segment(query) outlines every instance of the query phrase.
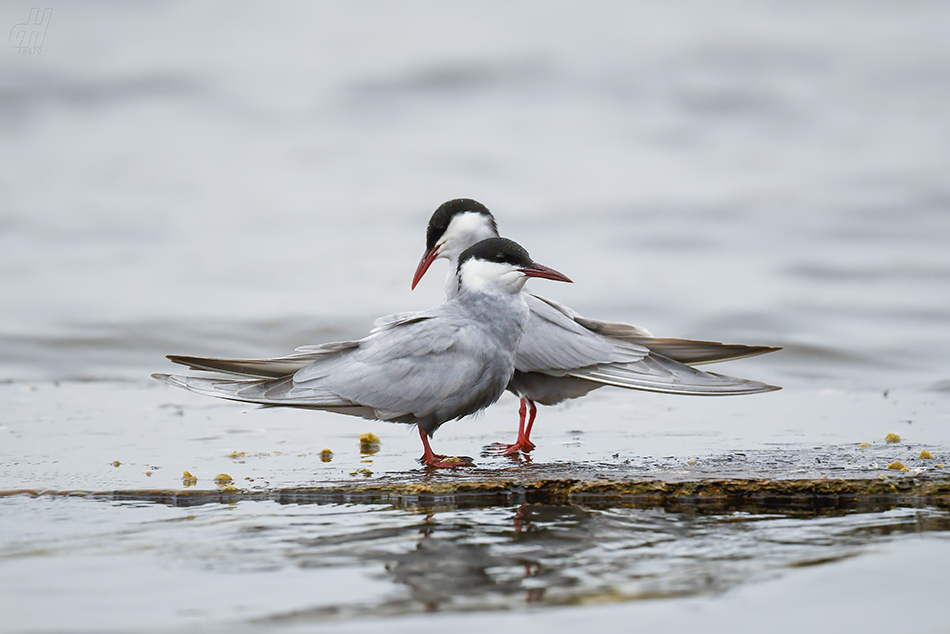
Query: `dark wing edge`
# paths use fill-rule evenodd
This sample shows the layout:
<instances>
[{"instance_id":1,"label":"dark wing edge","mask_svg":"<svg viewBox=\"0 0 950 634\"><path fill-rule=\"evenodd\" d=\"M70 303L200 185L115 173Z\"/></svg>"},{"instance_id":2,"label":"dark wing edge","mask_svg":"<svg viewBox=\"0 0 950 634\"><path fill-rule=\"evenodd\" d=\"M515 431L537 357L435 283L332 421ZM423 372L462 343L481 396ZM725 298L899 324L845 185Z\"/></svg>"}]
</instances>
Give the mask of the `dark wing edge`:
<instances>
[{"instance_id":1,"label":"dark wing edge","mask_svg":"<svg viewBox=\"0 0 950 634\"><path fill-rule=\"evenodd\" d=\"M217 372L252 378L278 378L290 375L318 360L322 356L358 347L359 342L351 341L300 347L296 354L270 359L240 359L206 358L181 355L167 355L168 359L175 363L187 366L193 370Z\"/></svg>"}]
</instances>

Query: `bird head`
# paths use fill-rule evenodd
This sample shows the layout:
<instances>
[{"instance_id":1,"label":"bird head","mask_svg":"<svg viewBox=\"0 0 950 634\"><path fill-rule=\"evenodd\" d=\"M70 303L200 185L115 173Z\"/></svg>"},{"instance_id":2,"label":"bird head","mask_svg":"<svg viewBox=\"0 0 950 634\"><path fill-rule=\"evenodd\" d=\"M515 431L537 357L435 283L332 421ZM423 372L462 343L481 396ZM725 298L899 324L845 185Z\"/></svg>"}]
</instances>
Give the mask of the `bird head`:
<instances>
[{"instance_id":1,"label":"bird head","mask_svg":"<svg viewBox=\"0 0 950 634\"><path fill-rule=\"evenodd\" d=\"M492 215L486 207L474 200L462 198L449 201L441 205L433 214L428 224L426 250L414 274L411 289L415 287L435 260L441 258L457 261L466 249L485 239L498 236L497 226Z\"/></svg>"},{"instance_id":2,"label":"bird head","mask_svg":"<svg viewBox=\"0 0 950 634\"><path fill-rule=\"evenodd\" d=\"M460 254L457 272L457 276L460 289L490 293L519 293L529 277L534 277L566 282L573 282L560 272L533 261L525 249L513 241L506 238L494 237L482 241L468 248Z\"/></svg>"}]
</instances>

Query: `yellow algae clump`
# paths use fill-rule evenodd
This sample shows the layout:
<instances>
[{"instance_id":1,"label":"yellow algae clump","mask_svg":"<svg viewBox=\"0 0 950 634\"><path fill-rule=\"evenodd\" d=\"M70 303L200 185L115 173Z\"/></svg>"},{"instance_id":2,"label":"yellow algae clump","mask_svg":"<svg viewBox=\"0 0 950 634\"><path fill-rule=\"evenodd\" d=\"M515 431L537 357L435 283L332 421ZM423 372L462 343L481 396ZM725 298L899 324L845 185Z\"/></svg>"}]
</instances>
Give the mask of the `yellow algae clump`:
<instances>
[{"instance_id":1,"label":"yellow algae clump","mask_svg":"<svg viewBox=\"0 0 950 634\"><path fill-rule=\"evenodd\" d=\"M887 466L888 469L907 471L909 471L909 469L903 465L901 461L895 461Z\"/></svg>"},{"instance_id":2,"label":"yellow algae clump","mask_svg":"<svg viewBox=\"0 0 950 634\"><path fill-rule=\"evenodd\" d=\"M381 442L378 436L372 433L365 433L360 435L360 452L363 454L374 454L379 451Z\"/></svg>"},{"instance_id":3,"label":"yellow algae clump","mask_svg":"<svg viewBox=\"0 0 950 634\"><path fill-rule=\"evenodd\" d=\"M897 434L892 433L888 433L885 438L886 442L889 444L895 444L901 442L901 437Z\"/></svg>"},{"instance_id":4,"label":"yellow algae clump","mask_svg":"<svg viewBox=\"0 0 950 634\"><path fill-rule=\"evenodd\" d=\"M943 464L937 464L936 463L935 468L939 468L941 469L945 468L945 465Z\"/></svg>"},{"instance_id":5,"label":"yellow algae clump","mask_svg":"<svg viewBox=\"0 0 950 634\"><path fill-rule=\"evenodd\" d=\"M329 448L325 448L319 452L319 457L322 462L330 462L333 457L333 452Z\"/></svg>"},{"instance_id":6,"label":"yellow algae clump","mask_svg":"<svg viewBox=\"0 0 950 634\"><path fill-rule=\"evenodd\" d=\"M228 458L235 459L245 458L246 456L246 452L240 451L232 451L231 453L227 455Z\"/></svg>"},{"instance_id":7,"label":"yellow algae clump","mask_svg":"<svg viewBox=\"0 0 950 634\"><path fill-rule=\"evenodd\" d=\"M870 444L866 442L863 442L859 444L859 449L863 450L868 448L869 446L870 448Z\"/></svg>"},{"instance_id":8,"label":"yellow algae clump","mask_svg":"<svg viewBox=\"0 0 950 634\"><path fill-rule=\"evenodd\" d=\"M692 466L696 464L696 461L694 460L690 460L686 463L691 466Z\"/></svg>"},{"instance_id":9,"label":"yellow algae clump","mask_svg":"<svg viewBox=\"0 0 950 634\"><path fill-rule=\"evenodd\" d=\"M117 460L113 462L110 464L114 467L118 468L122 463L119 461Z\"/></svg>"},{"instance_id":10,"label":"yellow algae clump","mask_svg":"<svg viewBox=\"0 0 950 634\"><path fill-rule=\"evenodd\" d=\"M932 459L933 457L931 453L927 450L926 449L921 451L920 455L917 457L920 459Z\"/></svg>"},{"instance_id":11,"label":"yellow algae clump","mask_svg":"<svg viewBox=\"0 0 950 634\"><path fill-rule=\"evenodd\" d=\"M188 487L195 486L199 480L192 474L187 470L183 472L182 480L183 486Z\"/></svg>"},{"instance_id":12,"label":"yellow algae clump","mask_svg":"<svg viewBox=\"0 0 950 634\"><path fill-rule=\"evenodd\" d=\"M224 473L220 473L213 478L214 482L220 486L229 485L234 481L231 476Z\"/></svg>"},{"instance_id":13,"label":"yellow algae clump","mask_svg":"<svg viewBox=\"0 0 950 634\"><path fill-rule=\"evenodd\" d=\"M350 475L354 476L361 475L365 477L369 477L373 475L372 471L366 468L362 468L350 473Z\"/></svg>"}]
</instances>

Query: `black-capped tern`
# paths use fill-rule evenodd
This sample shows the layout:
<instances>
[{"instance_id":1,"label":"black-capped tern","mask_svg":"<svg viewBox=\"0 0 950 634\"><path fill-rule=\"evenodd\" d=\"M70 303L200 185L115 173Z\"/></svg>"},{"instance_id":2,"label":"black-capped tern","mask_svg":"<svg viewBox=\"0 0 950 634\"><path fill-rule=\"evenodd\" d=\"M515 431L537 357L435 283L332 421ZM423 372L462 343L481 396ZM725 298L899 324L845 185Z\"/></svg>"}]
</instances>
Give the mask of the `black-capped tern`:
<instances>
[{"instance_id":1,"label":"black-capped tern","mask_svg":"<svg viewBox=\"0 0 950 634\"><path fill-rule=\"evenodd\" d=\"M493 237L469 246L458 254L453 295L434 309L382 318L368 336L360 340L302 346L293 355L271 359L220 359L170 355L168 359L193 369L239 375L240 379L191 377L161 374L151 375L158 380L204 395L249 403L324 410L374 419L417 425L424 448L422 462L433 468L455 467L465 463L433 453L428 438L445 422L473 414L496 402L510 383L515 369L515 355L530 313L521 290L529 277L571 282L565 275L532 261L525 249L508 239Z\"/></svg>"},{"instance_id":2,"label":"black-capped tern","mask_svg":"<svg viewBox=\"0 0 950 634\"><path fill-rule=\"evenodd\" d=\"M521 399L519 433L515 443L501 446L501 454L510 455L535 448L529 437L537 414L536 404L553 405L568 399L577 398L605 385L682 395L741 395L773 391L781 388L764 383L700 371L690 366L706 363L744 358L775 351L781 348L655 337L649 331L629 324L603 322L587 319L563 304L525 292L523 296L530 310L527 327L518 348L515 364L516 370L507 388ZM445 286L445 299L453 298L459 290L454 273L460 254L479 241L499 235L495 219L485 206L471 199L456 199L444 203L432 215L427 228L426 249L411 281L414 289L435 259L449 259L451 268Z\"/></svg>"}]
</instances>

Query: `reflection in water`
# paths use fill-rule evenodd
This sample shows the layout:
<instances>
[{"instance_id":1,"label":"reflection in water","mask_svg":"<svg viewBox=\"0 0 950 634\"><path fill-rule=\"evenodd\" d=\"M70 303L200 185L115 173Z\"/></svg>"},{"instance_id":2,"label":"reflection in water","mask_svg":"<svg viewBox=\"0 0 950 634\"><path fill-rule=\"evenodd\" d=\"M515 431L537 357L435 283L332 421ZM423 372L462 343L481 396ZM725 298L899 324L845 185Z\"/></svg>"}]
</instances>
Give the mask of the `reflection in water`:
<instances>
[{"instance_id":1,"label":"reflection in water","mask_svg":"<svg viewBox=\"0 0 950 634\"><path fill-rule=\"evenodd\" d=\"M12 521L0 521L0 601L13 608L37 593L51 593L93 621L103 614L124 624L148 625L158 618L169 628L202 622L239 620L282 624L413 613L535 609L551 606L719 594L777 577L792 578L802 566L832 566L841 559L860 556L888 542L887 550L900 551L918 538L908 534L928 532L938 539L950 537L950 509L879 508L863 512L745 511L704 513L699 510L535 504L465 508L454 506L396 507L386 504L304 504L255 501L182 507L137 501L110 502L78 498L13 496L0 499L0 513ZM58 616L49 613L48 631L64 630ZM139 594L162 598L160 606L131 599ZM917 583L936 584L943 578L917 577ZM179 613L165 614L166 605L179 605ZM32 611L23 622L37 623Z\"/></svg>"},{"instance_id":2,"label":"reflection in water","mask_svg":"<svg viewBox=\"0 0 950 634\"><path fill-rule=\"evenodd\" d=\"M280 545L285 557L305 568L359 565L394 583L396 593L374 604L324 605L271 618L279 620L424 611L463 611L475 609L509 609L526 603L553 605L695 595L721 592L741 584L779 574L783 569L829 563L860 554L868 544L905 533L950 530L950 514L940 509L898 509L875 513L794 516L749 514L703 515L634 508L589 509L576 506L524 505L515 508L382 510L348 516L361 524L339 533L301 539L290 536ZM393 514L403 519L399 526L392 525Z\"/></svg>"}]
</instances>

